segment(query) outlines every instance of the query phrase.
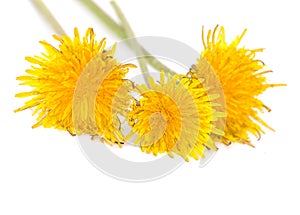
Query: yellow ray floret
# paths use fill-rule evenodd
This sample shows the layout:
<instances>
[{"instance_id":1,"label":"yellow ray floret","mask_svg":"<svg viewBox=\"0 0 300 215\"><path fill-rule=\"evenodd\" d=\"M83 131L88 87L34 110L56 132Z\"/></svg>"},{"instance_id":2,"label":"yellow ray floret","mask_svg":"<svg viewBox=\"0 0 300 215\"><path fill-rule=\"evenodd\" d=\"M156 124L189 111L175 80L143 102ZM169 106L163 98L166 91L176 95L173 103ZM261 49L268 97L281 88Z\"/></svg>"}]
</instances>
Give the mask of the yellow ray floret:
<instances>
[{"instance_id":1,"label":"yellow ray floret","mask_svg":"<svg viewBox=\"0 0 300 215\"><path fill-rule=\"evenodd\" d=\"M32 64L32 67L26 71L27 75L18 77L21 85L26 85L32 87L33 91L20 93L15 96L21 98L30 97L23 107L16 110L16 112L31 108L34 110L33 115L37 114L37 123L32 127L35 128L41 126L48 128L53 127L60 130L67 130L71 135L82 134L87 134L101 136L105 139L112 142L120 142L121 136L120 131L118 131L119 123L117 113L125 114L128 105L131 97L128 93L131 89L131 85L124 77L130 67L135 67L132 65L120 65L113 57L115 46L110 50L104 50L106 42L104 38L100 41L96 41L93 29L89 28L86 32L85 36L81 38L77 29L75 28L73 41L70 37L63 35L61 37L54 35L54 39L60 43L58 49L45 41L39 42L45 47L45 52L40 56L26 57L26 60Z\"/></svg>"},{"instance_id":2,"label":"yellow ray floret","mask_svg":"<svg viewBox=\"0 0 300 215\"><path fill-rule=\"evenodd\" d=\"M249 132L259 138L263 130L261 126L274 130L269 126L259 117L258 113L264 110L271 111L257 96L261 94L267 89L276 86L282 86L285 84L268 84L265 74L272 71L267 71L263 70L265 66L263 62L255 58L256 53L263 51L263 49L256 49L238 48L239 44L246 32L245 30L230 43L225 42L225 31L223 27L216 27L213 31L209 31L206 38L203 30L202 35L204 49L196 65L190 72L193 73L199 78L210 80L210 77L203 70L203 66L206 62L210 65L217 75L222 86L226 102L226 119L225 134L221 141L226 144L233 142L245 143L251 145L249 138Z\"/></svg>"},{"instance_id":3,"label":"yellow ray floret","mask_svg":"<svg viewBox=\"0 0 300 215\"><path fill-rule=\"evenodd\" d=\"M175 153L181 156L186 160L190 157L197 159L204 156L204 152L206 148L217 150L210 137L210 133L217 133L222 135L222 132L213 127L212 123L220 114L214 111L211 101L218 96L214 95L208 96L205 89L202 86L200 80L178 75L172 77L170 73L166 73L162 71L159 82L155 82L151 76L149 79L150 88L145 85L137 85L136 88L141 97L137 102L135 99L131 106L131 110L128 115L129 126L133 127L129 137L136 133L135 144L140 145L142 151L156 155L160 153L167 153L171 156Z\"/></svg>"}]
</instances>

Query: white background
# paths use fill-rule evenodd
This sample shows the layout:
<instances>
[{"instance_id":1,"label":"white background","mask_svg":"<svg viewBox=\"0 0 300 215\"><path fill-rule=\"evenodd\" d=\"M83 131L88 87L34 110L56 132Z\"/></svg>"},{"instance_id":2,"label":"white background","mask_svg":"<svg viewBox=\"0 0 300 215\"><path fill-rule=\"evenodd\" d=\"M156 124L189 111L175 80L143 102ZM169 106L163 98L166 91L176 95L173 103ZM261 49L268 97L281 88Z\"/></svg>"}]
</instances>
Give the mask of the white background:
<instances>
[{"instance_id":1,"label":"white background","mask_svg":"<svg viewBox=\"0 0 300 215\"><path fill-rule=\"evenodd\" d=\"M23 74L28 65L23 56L39 54L41 48L37 41L45 39L51 41L52 30L36 12L29 1L12 1L0 2L1 25L0 118L1 147L0 154L0 214L123 214L181 214L299 214L300 185L299 168L300 161L299 150L299 75L299 13L297 1L220 0L202 1L118 1L119 5L123 9L137 36L163 36L173 38L183 42L200 51L202 47L201 40L201 27L212 28L217 24L224 25L229 39L242 32L245 27L249 30L241 44L252 48L263 47L267 49L259 57L275 72L268 76L272 83L287 83L289 87L270 89L262 97L266 104L272 108L272 113L266 113L263 117L270 125L276 129L275 133L267 131L259 142L254 139L255 149L242 145L235 144L227 148L221 149L210 163L203 168L198 168L198 162L187 163L172 174L160 180L147 183L129 183L116 180L105 175L94 168L81 153L75 138L64 132L44 128L30 129L34 121L30 110L15 114L13 110L22 105L24 100L14 98L14 94L25 89L18 86L15 77ZM93 27L99 39L105 36L110 44L118 40L81 5L75 0L53 1L46 2L68 34L72 35L73 27L78 26L82 33L88 27ZM98 0L99 5L115 18L116 17L108 1Z\"/></svg>"}]
</instances>

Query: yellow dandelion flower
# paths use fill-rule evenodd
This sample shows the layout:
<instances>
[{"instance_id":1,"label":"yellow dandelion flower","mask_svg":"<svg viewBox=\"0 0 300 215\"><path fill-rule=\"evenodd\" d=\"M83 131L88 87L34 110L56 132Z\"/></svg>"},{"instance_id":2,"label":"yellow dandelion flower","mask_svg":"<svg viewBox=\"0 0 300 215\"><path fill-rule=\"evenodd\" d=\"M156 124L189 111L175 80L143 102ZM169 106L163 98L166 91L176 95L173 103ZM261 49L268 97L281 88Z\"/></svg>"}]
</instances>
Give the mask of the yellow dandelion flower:
<instances>
[{"instance_id":1,"label":"yellow dandelion flower","mask_svg":"<svg viewBox=\"0 0 300 215\"><path fill-rule=\"evenodd\" d=\"M34 110L33 115L37 114L37 123L33 125L33 128L40 126L47 128L52 127L61 130L67 130L71 135L82 134L86 134L102 136L107 140L113 142L120 142L121 133L118 131L119 121L117 117L117 112L124 113L131 97L128 93L130 89L130 83L123 78L128 71L128 69L134 65L120 65L113 57L115 46L110 50L104 50L106 43L105 38L100 41L95 41L95 35L92 28L87 29L85 36L81 39L77 28L74 29L74 39L64 35L60 37L56 35L52 36L60 43L58 49L45 41L40 42L47 51L40 56L26 57L26 60L32 64L31 68L26 71L27 75L17 77L21 85L27 85L34 89L29 92L23 92L16 95L18 98L30 97L23 107L16 110L16 112L31 108Z\"/></svg>"},{"instance_id":2,"label":"yellow dandelion flower","mask_svg":"<svg viewBox=\"0 0 300 215\"><path fill-rule=\"evenodd\" d=\"M267 89L276 86L284 86L284 84L269 84L264 74L271 72L263 70L265 65L262 61L255 58L256 54L264 49L255 49L239 48L238 46L246 32L246 29L229 44L225 40L225 31L223 27L216 26L214 31L209 30L206 39L202 28L202 38L204 49L194 68L190 71L199 78L207 79L208 84L215 85L210 83L210 78L206 73L205 64L209 64L216 73L222 86L226 102L226 119L225 134L221 141L226 144L233 142L245 143L251 145L249 138L249 132L259 138L263 130L261 126L274 130L269 126L259 117L258 112L263 112L264 108L269 111L271 110L257 97Z\"/></svg>"},{"instance_id":3,"label":"yellow dandelion flower","mask_svg":"<svg viewBox=\"0 0 300 215\"><path fill-rule=\"evenodd\" d=\"M208 96L205 89L200 87L202 82L197 79L192 79L186 76L176 75L172 77L169 72L165 81L166 73L162 71L160 75L160 81L156 83L152 77L149 78L150 87L143 85L137 85L136 88L141 97L137 102L135 99L131 106L131 110L128 115L128 120L129 124L132 128L131 132L128 136L129 138L136 134L134 143L140 146L142 151L148 153L152 152L155 156L160 153L167 153L172 157L174 152L188 161L188 156L197 159L204 156L204 152L206 148L217 150L209 135L214 132L219 134L223 133L212 126L212 121L216 120L218 113L214 111L211 101L218 96L214 95Z\"/></svg>"}]
</instances>

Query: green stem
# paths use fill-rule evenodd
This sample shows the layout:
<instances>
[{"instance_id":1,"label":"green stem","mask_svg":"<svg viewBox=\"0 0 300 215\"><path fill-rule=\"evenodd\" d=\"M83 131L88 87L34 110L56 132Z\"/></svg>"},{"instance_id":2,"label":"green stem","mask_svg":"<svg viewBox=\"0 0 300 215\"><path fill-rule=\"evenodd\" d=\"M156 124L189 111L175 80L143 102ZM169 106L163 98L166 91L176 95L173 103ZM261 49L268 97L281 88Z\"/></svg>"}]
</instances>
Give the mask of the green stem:
<instances>
[{"instance_id":1,"label":"green stem","mask_svg":"<svg viewBox=\"0 0 300 215\"><path fill-rule=\"evenodd\" d=\"M90 0L77 0L85 6L99 19L118 37L122 39L126 39L126 35L123 28L119 26L119 24L114 21L105 11L92 1Z\"/></svg>"},{"instance_id":2,"label":"green stem","mask_svg":"<svg viewBox=\"0 0 300 215\"><path fill-rule=\"evenodd\" d=\"M129 40L130 38L129 42L131 43L130 46L132 47L136 54L138 58L137 59L139 63L144 79L147 82L149 76L148 71L148 70L144 56L143 57L144 54L141 48L141 47L135 38L135 37L134 33L127 20L120 8L115 1L111 1L111 4L118 16L121 21L121 25L122 25L126 35Z\"/></svg>"},{"instance_id":3,"label":"green stem","mask_svg":"<svg viewBox=\"0 0 300 215\"><path fill-rule=\"evenodd\" d=\"M50 24L57 34L61 34L59 35L65 34L65 32L61 26L52 14L47 7L43 2L42 0L31 0L32 4L35 6L37 10L44 19L50 23Z\"/></svg>"},{"instance_id":4,"label":"green stem","mask_svg":"<svg viewBox=\"0 0 300 215\"><path fill-rule=\"evenodd\" d=\"M80 2L85 6L101 21L114 33L121 39L126 39L128 38L124 30L124 28L117 23L106 13L96 4L91 0L77 0ZM171 73L175 74L177 74L154 57L146 50L141 46L140 47L141 50L144 54L144 56L147 56L147 62L154 68L159 71L161 70L168 71ZM131 43L127 45L131 48Z\"/></svg>"}]
</instances>

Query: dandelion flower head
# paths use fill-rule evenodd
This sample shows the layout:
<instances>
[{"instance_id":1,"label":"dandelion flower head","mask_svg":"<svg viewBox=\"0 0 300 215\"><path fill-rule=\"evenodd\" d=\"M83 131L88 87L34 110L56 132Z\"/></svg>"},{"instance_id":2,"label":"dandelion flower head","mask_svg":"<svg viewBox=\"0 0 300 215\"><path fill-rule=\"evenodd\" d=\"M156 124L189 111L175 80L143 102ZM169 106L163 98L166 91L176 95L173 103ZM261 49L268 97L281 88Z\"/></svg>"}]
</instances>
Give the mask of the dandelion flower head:
<instances>
[{"instance_id":1,"label":"dandelion flower head","mask_svg":"<svg viewBox=\"0 0 300 215\"><path fill-rule=\"evenodd\" d=\"M204 156L204 153L207 148L217 150L210 137L210 133L223 133L212 126L212 122L218 117L211 102L216 95L208 96L205 88L201 87L201 81L197 79L192 79L183 75L175 75L162 71L160 74L160 79L157 83L151 76L149 79L149 87L144 84L136 86L136 91L140 93L140 98L132 103L131 110L128 115L128 120L132 130L129 136L136 134L134 143L140 146L142 151L156 155L163 153L167 153L172 157L174 153L181 156L187 161L191 158L197 159Z\"/></svg>"},{"instance_id":2,"label":"dandelion flower head","mask_svg":"<svg viewBox=\"0 0 300 215\"><path fill-rule=\"evenodd\" d=\"M113 58L115 46L109 50L105 50L106 40L97 41L92 28L87 29L85 34L81 39L78 29L74 28L74 40L65 35L60 36L54 35L54 39L59 42L58 48L45 41L40 42L46 51L39 56L25 58L33 66L26 70L26 75L17 77L21 85L26 85L32 87L32 91L19 93L15 97L28 98L23 107L14 111L18 112L30 108L34 110L33 115L37 115L37 123L33 125L33 128L40 126L47 128L51 127L61 130L67 130L71 135L85 134L102 136L107 140L111 142L120 142L121 134L118 130L119 122L116 111L126 115L125 111L131 97L128 93L130 89L130 83L124 78L130 67L135 67L132 65L122 65Z\"/></svg>"},{"instance_id":3,"label":"dandelion flower head","mask_svg":"<svg viewBox=\"0 0 300 215\"><path fill-rule=\"evenodd\" d=\"M251 145L249 135L253 133L258 139L263 131L262 126L274 130L260 118L259 113L265 110L270 111L270 109L257 97L267 89L276 86L283 86L283 84L268 84L265 74L272 71L264 70L265 64L260 60L256 59L256 54L264 49L250 49L243 47L238 47L246 32L246 30L239 36L236 37L231 43L227 43L225 39L225 31L223 27L216 26L213 31L209 30L206 36L202 30L202 38L204 49L197 63L191 72L199 78L209 78L201 69L206 61L211 66L217 75L221 84L226 103L226 116L225 135L221 138L221 142L228 144L232 142L244 143Z\"/></svg>"}]
</instances>

